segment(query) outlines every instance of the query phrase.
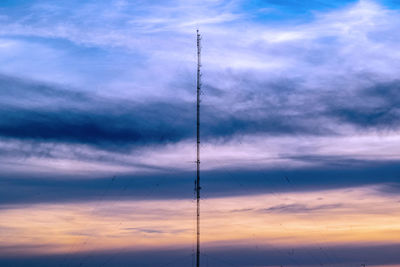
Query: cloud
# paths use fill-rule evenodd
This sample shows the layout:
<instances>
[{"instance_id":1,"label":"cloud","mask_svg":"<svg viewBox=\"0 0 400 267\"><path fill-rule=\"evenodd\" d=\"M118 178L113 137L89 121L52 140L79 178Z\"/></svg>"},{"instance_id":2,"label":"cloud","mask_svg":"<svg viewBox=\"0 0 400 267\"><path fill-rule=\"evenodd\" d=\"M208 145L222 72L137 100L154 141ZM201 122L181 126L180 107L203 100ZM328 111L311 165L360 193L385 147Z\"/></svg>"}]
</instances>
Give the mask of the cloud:
<instances>
[{"instance_id":1,"label":"cloud","mask_svg":"<svg viewBox=\"0 0 400 267\"><path fill-rule=\"evenodd\" d=\"M194 137L194 103L183 101L168 102L160 101L145 102L113 99L56 87L52 85L34 82L3 76L1 80L3 99L3 106L0 110L3 119L0 124L0 134L4 137L42 142L55 142L91 145L106 149L126 149L133 145L174 143ZM367 96L360 100L355 99L360 95L354 95L355 101L350 105L339 95L333 102L324 95L314 97L314 101L319 103L316 107L300 102L293 104L287 102L290 95L296 93L290 91L292 87L281 87L261 93L251 92L239 94L236 98L237 107L229 109L208 104L203 106L202 115L202 134L205 139L231 138L237 135L264 133L272 135L320 135L349 134L347 128L337 124L336 119L344 121L353 129L366 128L393 130L398 128L396 97L397 82L377 86L360 91ZM393 97L388 97L381 94L383 90L391 90ZM264 86L258 83L254 86L248 81L247 86L255 88ZM282 90L288 91L287 95L282 95ZM12 89L11 95L6 93Z\"/></svg>"},{"instance_id":2,"label":"cloud","mask_svg":"<svg viewBox=\"0 0 400 267\"><path fill-rule=\"evenodd\" d=\"M339 204L320 205L314 206L310 206L298 204L291 204L289 205L280 205L268 208L263 211L267 212L288 213L306 213L315 212L320 210L324 210L325 211L331 209L339 208L343 205Z\"/></svg>"},{"instance_id":3,"label":"cloud","mask_svg":"<svg viewBox=\"0 0 400 267\"><path fill-rule=\"evenodd\" d=\"M22 47L37 43L38 39L27 38L33 35L40 39L40 45L60 54L64 49L70 63L82 62L82 55L92 54L85 62L103 62L99 58L112 53L110 64L128 66L118 58L126 56L134 62L127 72L93 64L96 72L85 72L84 76L94 81L100 75L105 78L101 86L80 82L74 93L57 84L49 84L14 78L20 75L1 77L3 92L16 91L5 98L6 106L2 108L2 136L10 138L91 145L108 149L140 144L162 144L181 141L193 137L194 65L194 46L189 45L193 38L188 26L171 28L167 25L189 24L186 11L199 6L194 16L205 20L204 53L203 119L202 133L205 138L223 138L258 133L277 135L317 135L352 134L358 130L368 129L394 131L398 129L396 94L398 83L393 69L397 69L397 61L384 55L396 55L393 40L376 37L394 30L399 22L395 11L371 1L361 1L336 10L317 13L312 19L297 25L284 25L272 28L270 24L251 19L240 1L210 1L205 4L180 2L174 9L160 3L149 4L155 9L132 18L128 22L137 26L137 32L127 26L128 11L146 10L145 2L134 6L130 2L112 3L108 8L103 4L86 3L79 9L70 10L69 5L55 6L46 2L31 5L32 16L28 19L24 11L14 18L13 27L4 27L3 35L12 43ZM110 33L119 41L91 42L91 32L106 40ZM93 11L91 7L97 9L99 16L91 17L78 27L77 20ZM122 48L117 52L112 45L130 45L132 40L136 44L131 47L135 52ZM248 27L246 31L237 25L228 25L231 21L244 21ZM107 35L98 24L105 25L104 21L110 21L111 29ZM48 38L72 42L69 46L57 44ZM67 24L59 19L68 9ZM72 51L82 49L89 45L84 54ZM110 71L117 79L108 80ZM53 59L65 61L66 55ZM38 19L43 12L47 14L43 20ZM154 19L159 12L167 15ZM390 99L384 96L386 91L390 91ZM27 71L24 76L37 76ZM375 64L364 64L371 59ZM12 23L11 17L4 23ZM174 13L180 14L174 19Z\"/></svg>"},{"instance_id":4,"label":"cloud","mask_svg":"<svg viewBox=\"0 0 400 267\"><path fill-rule=\"evenodd\" d=\"M161 254L160 264L182 253L153 248L190 245L193 206L190 201L193 191L195 145L195 28L199 26L203 35L202 154L202 207L211 220L205 221L205 252L213 257L227 252L238 263L264 266L267 252L273 264L315 265L360 264L353 255L376 255L367 265L397 264L395 235L398 223L399 123L399 61L398 45L399 11L376 1L338 1L326 10L320 0L299 6L292 1L263 1L252 7L247 1L211 1L69 1L55 5L49 1L2 3L6 15L0 17L0 127L1 207L0 230L13 235L4 235L2 265L17 265L9 253L63 253L71 249L71 242L96 236L83 250L111 252L92 265L97 266L119 260L114 266L152 264ZM324 255L318 244L312 248L306 246L322 240L318 231L329 237L330 249L342 259ZM150 250L135 254L133 258L118 256L126 246ZM27 265L43 265L40 257L23 259ZM59 263L57 256L46 255L46 264L53 266ZM76 253L79 257L71 256L76 263L89 255ZM185 259L183 266L190 265L190 248ZM279 244L278 252L264 247ZM259 246L250 250L240 244ZM130 223L116 227L121 221Z\"/></svg>"},{"instance_id":5,"label":"cloud","mask_svg":"<svg viewBox=\"0 0 400 267\"><path fill-rule=\"evenodd\" d=\"M60 203L98 201L101 203L107 201L129 200L174 199L193 199L193 193L195 173L191 171L180 171L176 170L164 171L140 172L132 174L122 174L116 173L106 176L101 172L92 172L84 175L65 170L60 173L42 173L38 171L33 172L30 168L30 172L9 174L4 173L0 176L1 180L0 209L6 209L14 205L28 205L36 203ZM203 170L202 175L202 196L206 198L236 196L250 196L258 194L281 194L287 192L302 192L344 188L356 186L371 185L380 185L380 192L396 194L399 190L398 180L399 162L374 162L368 161L361 165L331 168L325 166L287 169L288 168L248 170L233 170L224 167L213 170ZM325 208L323 206L306 204L306 206L276 206L271 211L289 210L311 211Z\"/></svg>"},{"instance_id":6,"label":"cloud","mask_svg":"<svg viewBox=\"0 0 400 267\"><path fill-rule=\"evenodd\" d=\"M5 96L2 101L4 105L0 110L2 118L0 125L0 134L4 137L26 140L69 143L87 144L105 148L125 148L136 144L177 142L194 136L194 127L191 126L195 118L193 110L194 104L185 101L167 102L146 102L119 100L92 95L61 88L51 85L2 76L1 83L1 94ZM279 133L310 132L303 122L297 122L295 118L291 123L285 123L284 114L277 113L269 114L263 110L259 110L259 116L250 110L240 112L223 112L207 104L203 109L203 125L202 132L204 137L209 138L229 137L235 134L261 132ZM11 95L6 93L11 90Z\"/></svg>"},{"instance_id":7,"label":"cloud","mask_svg":"<svg viewBox=\"0 0 400 267\"><path fill-rule=\"evenodd\" d=\"M136 231L138 231L144 233L151 234L155 233L158 234L163 233L163 231L154 229L137 228L133 227L134 228L124 228L124 230L133 231L131 230Z\"/></svg>"},{"instance_id":8,"label":"cloud","mask_svg":"<svg viewBox=\"0 0 400 267\"><path fill-rule=\"evenodd\" d=\"M329 114L340 119L341 121L353 124L363 128L371 128L389 130L394 129L398 129L399 122L398 118L399 112L399 94L397 93L400 86L399 81L395 80L396 81L381 84L377 84L374 86L361 91L357 94L351 97L352 101L343 99L339 100L335 107L332 104Z\"/></svg>"},{"instance_id":9,"label":"cloud","mask_svg":"<svg viewBox=\"0 0 400 267\"><path fill-rule=\"evenodd\" d=\"M285 13L274 3L267 1L251 7L244 1L207 1L175 2L172 8L169 2L145 2L120 4L101 2L90 2L80 3L78 8L72 8L75 3L56 5L46 1L37 2L24 9L14 7L16 15L4 22L2 36L25 38L34 36L42 39L44 45L68 53L68 60L64 57L56 59L76 68L82 63L83 53L69 53L78 47L89 47L85 54L100 48L104 53L91 58L94 66L69 76L69 81L81 77L95 84L96 90L117 92L121 94L139 94L130 92L133 85L146 89L146 94L172 97L183 96L183 91L170 84L182 81L182 72L194 76L195 56L195 31L197 21L204 33L203 46L204 82L218 88L221 84L217 77L228 71L241 76L252 74L256 79L270 81L279 78L295 79L301 77L309 89L319 90L330 89L335 91L368 83L361 74L378 81L387 81L396 77L395 45L397 36L394 32L399 23L396 11L376 2L364 1L344 1L334 4L339 8L315 12L306 21L280 20L278 16L263 13L258 10L275 9L275 13ZM310 3L301 7L292 1L278 5L290 8L312 10L314 6L326 6L330 3ZM55 47L53 39L71 42L77 47ZM224 90L231 92L239 89L229 86L233 82L224 80ZM91 73L91 69L100 67L103 83L96 83L99 72ZM115 54L122 54L127 61L108 61L112 58L119 58ZM106 79L110 72L119 79L112 80ZM289 12L293 18L303 12ZM64 68L63 73L72 68ZM83 88L89 84L80 84ZM111 63L115 68L108 68ZM33 74L27 71L25 75Z\"/></svg>"},{"instance_id":10,"label":"cloud","mask_svg":"<svg viewBox=\"0 0 400 267\"><path fill-rule=\"evenodd\" d=\"M385 262L377 255L375 259L368 258L370 264L396 263L397 258L391 258L398 247L398 241L395 234L398 228L398 197L389 196L380 191L380 186L364 186L349 188L302 192L291 192L245 196L206 198L202 200L202 248L204 253L215 253L219 256L233 253L245 264L259 264L245 254L264 256L272 250L280 260L290 258L307 266L319 262L331 265L342 263L352 264L361 259L353 257L355 253L384 250L392 261ZM99 257L89 256L99 253L110 256L128 251L135 253L151 253L163 256L163 252L174 250L187 250L189 257L194 234L193 213L195 206L190 199L171 199L167 200L143 199L141 200L111 200L84 202L54 203L42 203L27 205L17 205L2 210L0 218L0 227L11 228L10 234L2 236L7 245L2 247L0 261L11 259L15 261L16 255L23 258L36 257L56 258L60 255L69 260L95 261ZM314 257L304 257L303 253L308 254ZM285 206L289 208L279 212Z\"/></svg>"}]
</instances>

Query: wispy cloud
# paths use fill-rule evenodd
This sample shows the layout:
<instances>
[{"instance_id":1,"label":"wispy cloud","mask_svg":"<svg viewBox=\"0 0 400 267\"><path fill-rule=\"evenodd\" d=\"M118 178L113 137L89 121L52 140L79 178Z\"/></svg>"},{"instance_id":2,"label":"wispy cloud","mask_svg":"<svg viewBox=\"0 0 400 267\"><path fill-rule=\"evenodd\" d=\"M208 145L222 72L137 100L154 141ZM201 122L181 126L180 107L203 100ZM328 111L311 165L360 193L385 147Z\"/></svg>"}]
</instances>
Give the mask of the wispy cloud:
<instances>
[{"instance_id":1,"label":"wispy cloud","mask_svg":"<svg viewBox=\"0 0 400 267\"><path fill-rule=\"evenodd\" d=\"M322 234L325 241L332 245L347 245L365 242L379 244L395 244L397 241L393 233L398 231L398 206L393 197L385 195L380 191L380 187L358 187L353 188L306 192L256 195L250 196L205 199L202 204L202 212L203 237L204 247L214 247L218 244L235 247L229 244L247 244L252 241L259 245L272 243L280 247L313 245L319 242ZM12 228L6 235L2 235L1 243L10 246L21 246L26 254L37 253L41 254L62 253L71 251L71 247L82 251L119 249L127 247L137 250L167 247L177 248L190 245L193 232L193 203L189 200L161 200L115 201L107 201L55 204L17 205L2 210L0 218L0 227ZM30 244L44 245L27 249Z\"/></svg>"},{"instance_id":2,"label":"wispy cloud","mask_svg":"<svg viewBox=\"0 0 400 267\"><path fill-rule=\"evenodd\" d=\"M399 262L392 251L397 249L398 218L399 126L399 81L400 55L398 48L399 9L383 1L362 0L358 1L262 1L221 0L193 1L70 1L58 2L39 0L35 1L1 1L0 6L0 165L1 170L0 223L2 260L13 254L62 254L72 249L71 258L89 257L89 251L106 251L105 263L127 248L140 252L174 255L181 252L165 252L167 247L178 250L190 246L193 234L193 206L190 200L193 186L195 119L195 29L199 27L203 36L202 148L203 191L202 222L204 247L212 253L222 248L245 261L264 266L265 253L273 253L265 246L274 246L286 256L307 266L356 262L343 251L384 253L369 263L379 266ZM342 259L327 260L321 248L321 234L331 250L341 252ZM264 252L256 260L249 256L254 250ZM143 266L143 258L137 262L123 265ZM281 255L272 263L281 266ZM372 248L357 249L368 243Z\"/></svg>"}]
</instances>

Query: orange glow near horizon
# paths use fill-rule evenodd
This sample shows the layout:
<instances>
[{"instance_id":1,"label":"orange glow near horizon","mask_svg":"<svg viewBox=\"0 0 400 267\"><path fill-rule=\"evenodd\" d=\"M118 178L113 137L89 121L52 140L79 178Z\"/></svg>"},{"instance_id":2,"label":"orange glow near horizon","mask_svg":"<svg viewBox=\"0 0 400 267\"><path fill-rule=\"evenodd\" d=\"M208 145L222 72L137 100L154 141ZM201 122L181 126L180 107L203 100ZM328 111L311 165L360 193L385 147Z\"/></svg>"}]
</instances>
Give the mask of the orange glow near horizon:
<instances>
[{"instance_id":1,"label":"orange glow near horizon","mask_svg":"<svg viewBox=\"0 0 400 267\"><path fill-rule=\"evenodd\" d=\"M203 247L233 245L258 245L291 246L357 244L390 244L399 242L400 234L400 196L389 196L379 193L379 188L371 186L355 188L308 192L272 194L204 199L201 204L202 219L201 223ZM135 250L189 246L193 244L195 231L194 202L187 200L144 200L142 201L112 201L54 204L23 205L4 208L0 216L0 229L6 229L0 238L3 253L22 254L53 254L83 251L117 249L131 249Z\"/></svg>"}]
</instances>

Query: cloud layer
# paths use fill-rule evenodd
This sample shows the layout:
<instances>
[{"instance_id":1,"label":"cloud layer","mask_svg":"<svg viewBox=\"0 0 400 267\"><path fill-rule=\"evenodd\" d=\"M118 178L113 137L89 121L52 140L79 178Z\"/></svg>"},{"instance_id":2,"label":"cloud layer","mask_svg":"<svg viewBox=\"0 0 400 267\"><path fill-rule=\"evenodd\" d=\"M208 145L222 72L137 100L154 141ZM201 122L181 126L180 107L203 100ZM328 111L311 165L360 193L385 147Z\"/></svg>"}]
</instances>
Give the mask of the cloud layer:
<instances>
[{"instance_id":1,"label":"cloud layer","mask_svg":"<svg viewBox=\"0 0 400 267\"><path fill-rule=\"evenodd\" d=\"M138 261L143 265L146 253L162 255L164 260L185 255L192 233L191 203L195 161L195 114L196 62L195 29L200 28L202 35L202 186L203 202L210 220L206 222L209 261L223 254L234 257L240 248L242 255L234 260L242 265L265 265L264 255L268 253L269 265L322 266L359 265L366 261L371 265L399 264L393 252L399 246L393 238L398 232L399 155L400 55L398 48L400 19L398 5L390 1L308 1L300 4L296 1L243 1L239 0L175 1L70 1L61 4L46 0L30 1L0 2L0 211L0 230L14 237L1 237L1 249L15 252L15 257L1 256L0 262L16 265L18 254L52 252L77 264L96 265L91 255L81 254L72 243L97 256L96 251L105 251L102 265L132 265L132 258L125 257L124 250L134 238L148 250ZM318 246L308 247L317 239L309 224L315 219L321 232L328 224L327 255ZM113 219L127 220L137 215L141 223L115 228ZM99 222L105 222L96 230L86 228L85 223ZM164 252L175 236L176 251ZM94 235L98 241L87 246L84 239ZM60 263L60 257L46 255L47 259ZM230 229L226 218L238 219ZM120 263L111 263L117 254L122 254ZM265 247L276 242L283 246L278 248ZM347 227L354 221L358 223L351 232ZM25 262L43 263L40 257ZM367 254L372 253L369 259L354 259ZM266 229L265 220L277 227ZM280 221L286 221L285 230L278 226ZM259 234L260 240L251 239L252 233ZM188 266L189 254L180 266ZM33 214L40 214L53 226Z\"/></svg>"}]
</instances>

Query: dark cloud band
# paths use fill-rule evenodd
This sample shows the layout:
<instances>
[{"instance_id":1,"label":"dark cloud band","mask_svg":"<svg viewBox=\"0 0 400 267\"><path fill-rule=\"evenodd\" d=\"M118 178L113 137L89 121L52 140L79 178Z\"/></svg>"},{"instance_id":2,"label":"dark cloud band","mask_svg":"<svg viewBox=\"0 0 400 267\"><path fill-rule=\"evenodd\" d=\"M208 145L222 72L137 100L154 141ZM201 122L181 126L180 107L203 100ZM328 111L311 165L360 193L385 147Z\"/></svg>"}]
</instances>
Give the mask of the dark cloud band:
<instances>
[{"instance_id":1,"label":"dark cloud band","mask_svg":"<svg viewBox=\"0 0 400 267\"><path fill-rule=\"evenodd\" d=\"M16 204L25 205L36 203L74 202L108 200L131 200L172 199L189 199L193 197L194 180L195 172L161 172L151 174L115 176L84 179L78 179L74 177L58 175L54 177L43 178L30 176L12 177L0 176L0 198L1 208L6 208L10 205ZM202 176L203 197L214 197L261 194L266 193L278 194L286 192L307 191L312 191L379 184L384 185L382 192L386 194L399 192L399 182L400 162L378 162L366 161L353 166L344 166L335 169L324 166L319 168L280 170L228 170L222 169L211 171L203 171ZM268 212L280 211L284 212L296 210L301 211L307 210L308 207L284 207L276 207Z\"/></svg>"},{"instance_id":2,"label":"dark cloud band","mask_svg":"<svg viewBox=\"0 0 400 267\"><path fill-rule=\"evenodd\" d=\"M0 110L0 136L23 140L58 142L94 145L106 149L121 149L137 145L177 142L194 136L194 104L178 100L174 102L138 102L103 98L85 93L80 93L49 85L2 76L0 80L0 94L3 98ZM354 102L338 95L337 99L330 99L327 94L315 95L310 94L309 104L301 100L296 104L282 98L281 90L275 90L276 85L261 84L251 85L260 87L255 92L264 89L263 93L240 95L227 102L212 102L202 106L202 133L205 138L227 138L237 135L259 133L278 135L304 134L308 135L333 134L338 127L337 120L359 127L398 128L398 82L365 89L352 96ZM288 97L299 94L299 89L292 92L287 91ZM243 104L253 98L257 105ZM390 97L382 93L388 89L390 93ZM319 105L310 105L311 101ZM238 109L234 106L244 106ZM296 86L290 83L291 88ZM222 103L227 106L218 106Z\"/></svg>"}]
</instances>

